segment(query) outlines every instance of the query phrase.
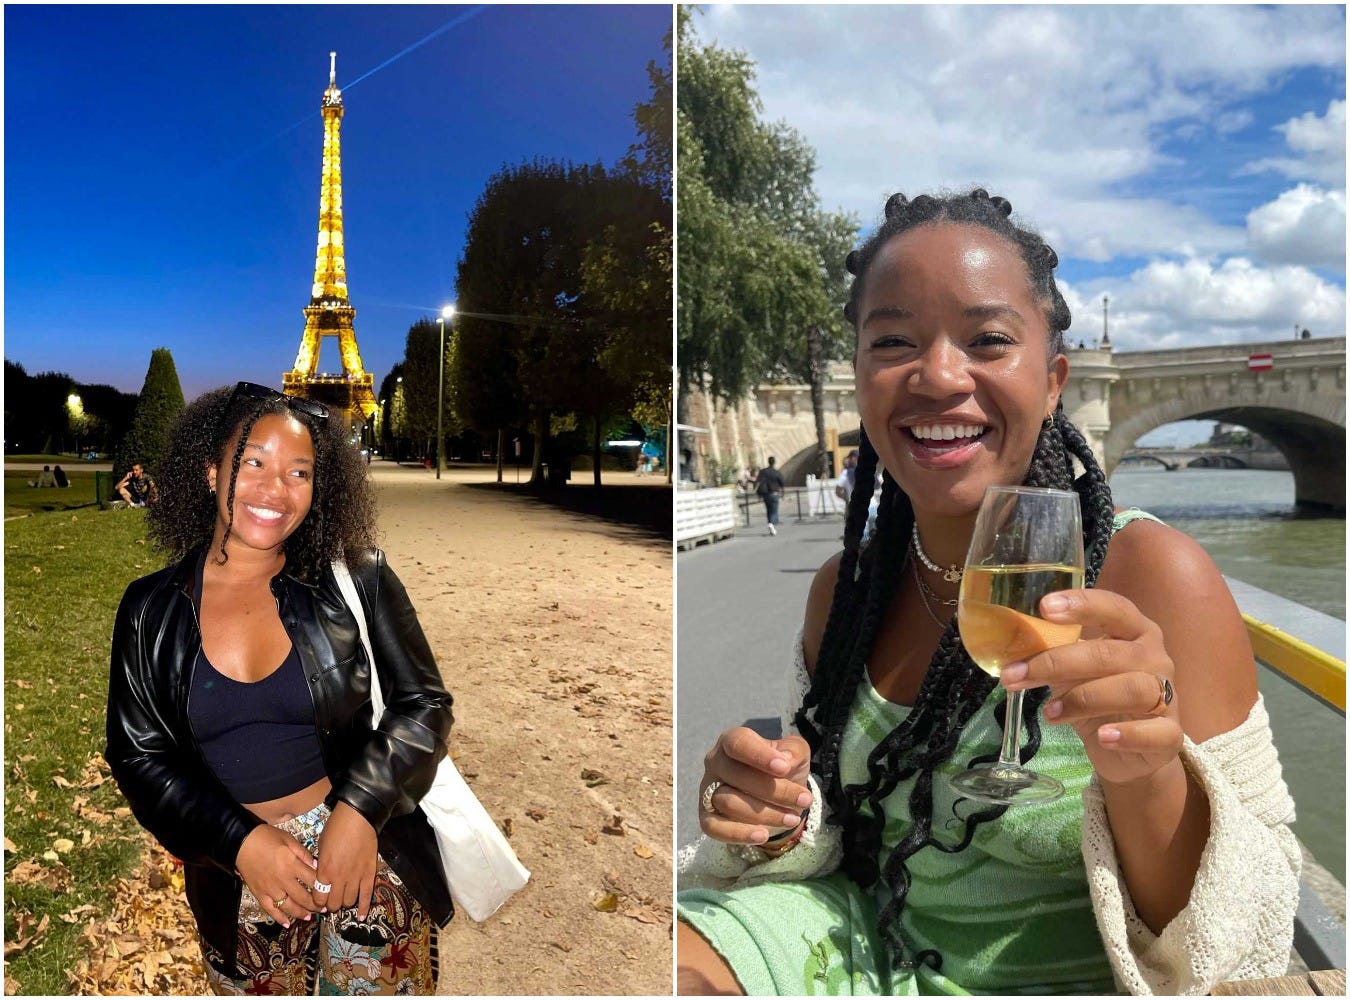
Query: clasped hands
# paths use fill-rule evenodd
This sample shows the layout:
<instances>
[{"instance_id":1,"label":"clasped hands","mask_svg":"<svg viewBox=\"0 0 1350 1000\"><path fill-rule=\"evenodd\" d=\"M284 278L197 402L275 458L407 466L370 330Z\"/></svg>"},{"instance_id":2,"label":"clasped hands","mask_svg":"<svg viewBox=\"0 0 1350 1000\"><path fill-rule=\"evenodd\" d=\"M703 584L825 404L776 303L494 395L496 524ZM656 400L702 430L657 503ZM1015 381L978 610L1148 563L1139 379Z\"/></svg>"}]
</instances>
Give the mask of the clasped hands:
<instances>
[{"instance_id":1,"label":"clasped hands","mask_svg":"<svg viewBox=\"0 0 1350 1000\"><path fill-rule=\"evenodd\" d=\"M293 919L310 919L313 913L355 907L359 919L364 920L369 909L377 867L378 838L371 824L355 809L340 801L328 817L320 838L317 859L286 832L266 824L258 825L243 841L236 860L236 870L257 899L260 909L287 928Z\"/></svg>"}]
</instances>

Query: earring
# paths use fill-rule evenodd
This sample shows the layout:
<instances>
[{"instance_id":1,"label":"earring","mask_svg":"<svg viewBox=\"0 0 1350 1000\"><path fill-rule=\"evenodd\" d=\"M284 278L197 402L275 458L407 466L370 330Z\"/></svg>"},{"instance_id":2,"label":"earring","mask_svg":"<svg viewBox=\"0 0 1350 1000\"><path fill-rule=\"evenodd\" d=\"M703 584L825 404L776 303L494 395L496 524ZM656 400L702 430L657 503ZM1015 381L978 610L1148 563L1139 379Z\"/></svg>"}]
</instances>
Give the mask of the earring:
<instances>
[{"instance_id":1,"label":"earring","mask_svg":"<svg viewBox=\"0 0 1350 1000\"><path fill-rule=\"evenodd\" d=\"M1051 414L1046 416L1042 422L1041 427L1042 430L1048 430L1053 426L1054 420L1053 414Z\"/></svg>"}]
</instances>

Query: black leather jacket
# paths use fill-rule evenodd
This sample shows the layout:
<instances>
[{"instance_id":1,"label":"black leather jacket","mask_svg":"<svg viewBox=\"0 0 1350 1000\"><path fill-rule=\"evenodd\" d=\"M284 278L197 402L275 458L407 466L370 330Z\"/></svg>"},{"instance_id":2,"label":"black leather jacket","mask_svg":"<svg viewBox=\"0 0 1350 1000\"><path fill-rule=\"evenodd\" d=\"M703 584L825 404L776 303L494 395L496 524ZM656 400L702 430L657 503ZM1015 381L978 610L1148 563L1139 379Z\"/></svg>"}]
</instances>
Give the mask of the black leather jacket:
<instances>
[{"instance_id":1,"label":"black leather jacket","mask_svg":"<svg viewBox=\"0 0 1350 1000\"><path fill-rule=\"evenodd\" d=\"M378 732L372 730L368 664L354 616L345 604L330 568L316 584L306 583L282 571L270 583L282 621L303 663L314 703L316 725L325 768L333 788L328 804L344 801L361 813L377 831L380 853L439 926L451 919L453 908L433 832L417 804L429 788L446 745L452 722L451 701L406 591L377 549L348 566L363 604L386 707ZM234 870L242 840L263 821L234 800L209 768L192 733L187 710L192 671L201 643L194 589L198 554L130 584L120 604L113 633L105 759L138 821L185 864L186 892L213 967L234 976L241 881Z\"/></svg>"}]
</instances>

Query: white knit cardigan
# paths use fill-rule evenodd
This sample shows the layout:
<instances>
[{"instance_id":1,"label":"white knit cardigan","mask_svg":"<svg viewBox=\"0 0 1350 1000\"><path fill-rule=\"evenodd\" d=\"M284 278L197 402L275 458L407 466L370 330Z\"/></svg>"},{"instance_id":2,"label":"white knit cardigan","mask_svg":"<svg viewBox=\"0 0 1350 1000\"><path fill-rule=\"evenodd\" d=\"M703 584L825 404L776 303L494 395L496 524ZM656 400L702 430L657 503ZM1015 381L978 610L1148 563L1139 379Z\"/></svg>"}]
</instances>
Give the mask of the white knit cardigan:
<instances>
[{"instance_id":1,"label":"white knit cardigan","mask_svg":"<svg viewBox=\"0 0 1350 1000\"><path fill-rule=\"evenodd\" d=\"M1205 995L1223 981L1283 976L1288 967L1299 888L1302 852L1288 826L1295 818L1294 804L1285 784L1262 699L1259 695L1247 719L1233 730L1197 744L1185 738L1181 760L1210 801L1210 831L1187 906L1156 936L1136 914L1117 860L1101 787L1095 776L1085 791L1082 850L1094 913L1118 988L1132 995ZM773 881L793 881L827 874L838 868L842 855L839 829L824 822L827 808L813 776L809 782L815 800L799 845L777 858L703 837L678 852L679 887L731 888ZM809 685L799 632L794 644L795 661L780 713L785 734L797 732L793 717Z\"/></svg>"}]
</instances>

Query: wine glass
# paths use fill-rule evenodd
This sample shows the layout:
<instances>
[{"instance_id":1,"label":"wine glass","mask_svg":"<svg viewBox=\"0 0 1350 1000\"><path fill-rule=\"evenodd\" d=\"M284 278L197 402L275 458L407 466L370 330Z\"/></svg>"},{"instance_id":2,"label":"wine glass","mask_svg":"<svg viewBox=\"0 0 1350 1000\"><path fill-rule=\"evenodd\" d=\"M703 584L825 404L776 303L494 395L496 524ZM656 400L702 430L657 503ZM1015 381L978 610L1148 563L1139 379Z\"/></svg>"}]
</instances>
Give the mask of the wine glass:
<instances>
[{"instance_id":1,"label":"wine glass","mask_svg":"<svg viewBox=\"0 0 1350 1000\"><path fill-rule=\"evenodd\" d=\"M1051 592L1081 587L1085 573L1079 497L1073 492L1020 486L991 486L986 490L977 517L960 589L957 619L962 642L975 664L996 678L1005 664L1024 660L1047 649L1077 641L1082 626L1054 624L1039 618L1039 600ZM950 784L962 797L982 802L1009 805L1044 803L1059 799L1065 790L1060 782L1022 767L1018 755L1024 691L1008 692L1002 745L998 761L975 766L950 778Z\"/></svg>"}]
</instances>

